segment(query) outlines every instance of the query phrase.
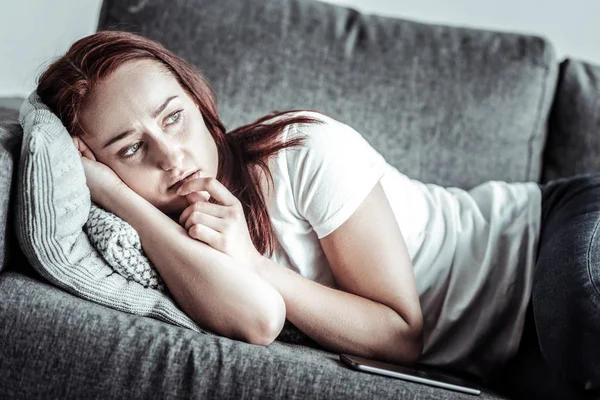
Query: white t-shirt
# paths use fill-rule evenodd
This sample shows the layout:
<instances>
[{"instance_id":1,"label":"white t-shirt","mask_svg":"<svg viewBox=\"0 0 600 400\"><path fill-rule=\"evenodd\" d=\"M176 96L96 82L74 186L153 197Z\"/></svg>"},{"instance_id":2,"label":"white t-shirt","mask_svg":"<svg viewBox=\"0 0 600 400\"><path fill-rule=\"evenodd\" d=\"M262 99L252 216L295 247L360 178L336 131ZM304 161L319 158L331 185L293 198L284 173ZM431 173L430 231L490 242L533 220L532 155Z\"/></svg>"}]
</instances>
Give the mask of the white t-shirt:
<instances>
[{"instance_id":1,"label":"white t-shirt","mask_svg":"<svg viewBox=\"0 0 600 400\"><path fill-rule=\"evenodd\" d=\"M501 365L517 351L523 329L525 313L530 298L532 275L540 227L541 205L541 192L536 182L512 183L491 181L467 190L422 183L408 177L389 164L356 130L327 116L309 111L298 113L320 118L325 124L296 124L288 126L282 133L284 140L299 135L307 137L304 146L289 148L281 151L268 162L275 186L263 190L277 239L272 260L324 285L337 287L319 240L332 232L350 217L380 180L406 243L413 266L424 322L424 348L420 363L458 368L485 377L493 367Z\"/></svg>"}]
</instances>

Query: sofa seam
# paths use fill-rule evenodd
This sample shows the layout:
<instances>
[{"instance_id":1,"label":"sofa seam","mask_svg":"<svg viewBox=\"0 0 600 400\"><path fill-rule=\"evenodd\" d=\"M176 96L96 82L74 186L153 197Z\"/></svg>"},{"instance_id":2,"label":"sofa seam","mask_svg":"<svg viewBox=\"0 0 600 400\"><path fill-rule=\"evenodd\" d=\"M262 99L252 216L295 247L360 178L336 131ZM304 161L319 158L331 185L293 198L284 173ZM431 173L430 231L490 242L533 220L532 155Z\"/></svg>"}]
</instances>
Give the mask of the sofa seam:
<instances>
[{"instance_id":1,"label":"sofa seam","mask_svg":"<svg viewBox=\"0 0 600 400\"><path fill-rule=\"evenodd\" d=\"M539 130L542 117L542 109L548 95L548 83L542 86L542 91L539 98L536 113L537 117L529 137L528 144L528 154L525 180L531 180L531 172L533 161L532 159L533 155L533 147L535 139L540 135L535 132ZM545 65L542 83L547 82L552 68L550 65ZM538 182L543 172L543 160L544 150L542 147L540 156L542 157L542 170L538 172L536 179Z\"/></svg>"},{"instance_id":2,"label":"sofa seam","mask_svg":"<svg viewBox=\"0 0 600 400\"><path fill-rule=\"evenodd\" d=\"M596 222L588 246L586 265L587 270L589 279L594 290L600 300L600 290L593 279L593 275L591 269L591 250L597 233L600 226L600 216Z\"/></svg>"}]
</instances>

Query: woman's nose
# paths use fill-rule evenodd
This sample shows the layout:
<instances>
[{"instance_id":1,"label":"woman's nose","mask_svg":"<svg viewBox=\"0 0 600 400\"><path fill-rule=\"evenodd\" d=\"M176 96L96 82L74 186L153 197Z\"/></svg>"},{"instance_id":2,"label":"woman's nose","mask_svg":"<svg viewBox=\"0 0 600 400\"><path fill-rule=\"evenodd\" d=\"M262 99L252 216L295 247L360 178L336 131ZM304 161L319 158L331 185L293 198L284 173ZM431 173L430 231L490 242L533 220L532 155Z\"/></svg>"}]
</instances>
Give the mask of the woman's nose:
<instances>
[{"instance_id":1,"label":"woman's nose","mask_svg":"<svg viewBox=\"0 0 600 400\"><path fill-rule=\"evenodd\" d=\"M160 168L166 170L170 170L174 168L180 168L182 165L183 156L183 152L176 146L167 142L163 141L157 141L158 151L158 161Z\"/></svg>"}]
</instances>

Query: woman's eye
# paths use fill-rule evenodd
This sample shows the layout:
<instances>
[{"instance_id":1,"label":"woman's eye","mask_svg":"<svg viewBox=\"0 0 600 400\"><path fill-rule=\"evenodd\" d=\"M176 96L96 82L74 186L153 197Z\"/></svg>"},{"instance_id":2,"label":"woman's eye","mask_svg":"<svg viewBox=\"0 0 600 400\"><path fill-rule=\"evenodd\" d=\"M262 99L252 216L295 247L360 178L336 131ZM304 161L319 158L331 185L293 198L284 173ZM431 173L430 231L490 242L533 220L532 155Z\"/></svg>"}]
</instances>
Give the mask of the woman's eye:
<instances>
[{"instance_id":1,"label":"woman's eye","mask_svg":"<svg viewBox=\"0 0 600 400\"><path fill-rule=\"evenodd\" d=\"M167 117L165 121L166 121L167 125L173 125L178 124L181 120L181 112L184 110L177 110ZM121 156L126 158L136 155L142 143L141 142L137 142L127 149Z\"/></svg>"},{"instance_id":2,"label":"woman's eye","mask_svg":"<svg viewBox=\"0 0 600 400\"><path fill-rule=\"evenodd\" d=\"M139 148L141 144L141 142L138 142L136 143L127 149L128 150L124 153L123 154L124 157L129 157L135 154ZM133 148L133 153L132 151Z\"/></svg>"},{"instance_id":3,"label":"woman's eye","mask_svg":"<svg viewBox=\"0 0 600 400\"><path fill-rule=\"evenodd\" d=\"M167 117L166 122L170 125L178 122L180 118L180 115L182 110L178 110Z\"/></svg>"}]
</instances>

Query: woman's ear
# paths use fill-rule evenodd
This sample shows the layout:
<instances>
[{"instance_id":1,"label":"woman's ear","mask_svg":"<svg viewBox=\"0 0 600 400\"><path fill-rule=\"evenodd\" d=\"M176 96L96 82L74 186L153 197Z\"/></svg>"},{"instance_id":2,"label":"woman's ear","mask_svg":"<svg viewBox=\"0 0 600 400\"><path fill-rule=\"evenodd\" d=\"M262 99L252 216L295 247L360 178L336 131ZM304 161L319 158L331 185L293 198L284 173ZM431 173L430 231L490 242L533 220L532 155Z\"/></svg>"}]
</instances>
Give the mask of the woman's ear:
<instances>
[{"instance_id":1,"label":"woman's ear","mask_svg":"<svg viewBox=\"0 0 600 400\"><path fill-rule=\"evenodd\" d=\"M72 137L75 146L79 152L80 155L89 159L96 161L96 159L92 151L91 150L80 137Z\"/></svg>"}]
</instances>

